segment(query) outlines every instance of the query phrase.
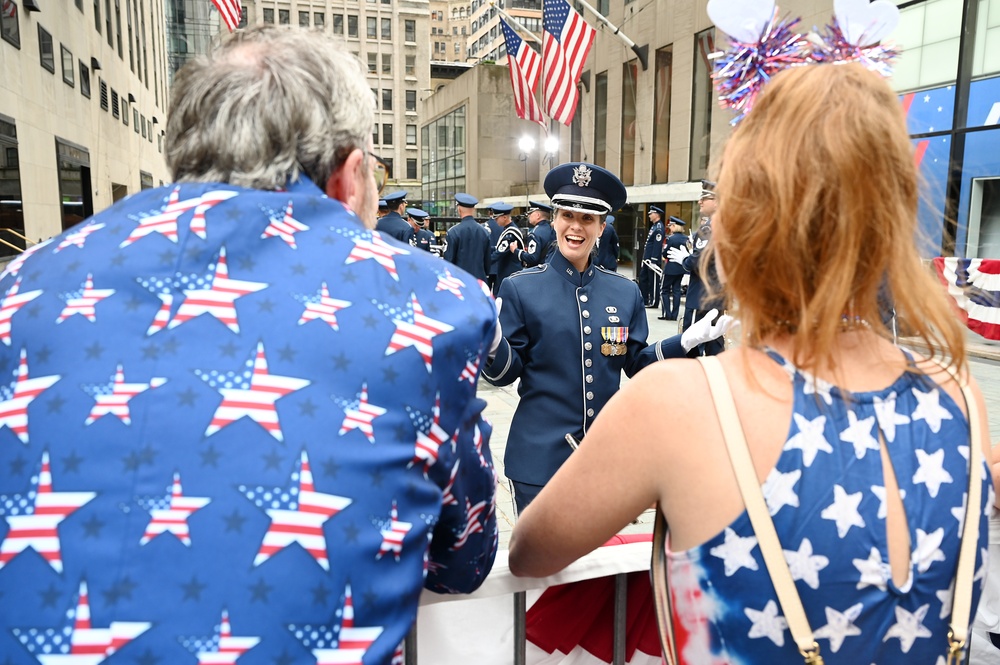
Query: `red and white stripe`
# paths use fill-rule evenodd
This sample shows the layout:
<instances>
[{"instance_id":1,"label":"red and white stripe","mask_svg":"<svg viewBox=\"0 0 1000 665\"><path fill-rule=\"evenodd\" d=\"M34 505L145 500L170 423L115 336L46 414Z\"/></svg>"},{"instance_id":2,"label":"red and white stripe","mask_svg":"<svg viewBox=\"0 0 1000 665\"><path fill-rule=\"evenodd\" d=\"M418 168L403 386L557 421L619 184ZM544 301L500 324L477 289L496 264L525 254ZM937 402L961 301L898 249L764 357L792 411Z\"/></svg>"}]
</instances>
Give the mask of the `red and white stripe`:
<instances>
[{"instance_id":1,"label":"red and white stripe","mask_svg":"<svg viewBox=\"0 0 1000 665\"><path fill-rule=\"evenodd\" d=\"M1000 341L1000 260L992 259L968 259L957 257L936 257L933 261L937 273L946 286L948 294L954 300L962 320L970 330L988 339Z\"/></svg>"},{"instance_id":2,"label":"red and white stripe","mask_svg":"<svg viewBox=\"0 0 1000 665\"><path fill-rule=\"evenodd\" d=\"M42 452L42 466L38 481L32 514L5 516L9 529L5 538L0 546L0 569L22 552L29 548L33 549L48 562L55 571L61 573L63 569L60 542L57 527L67 517L96 496L95 492L53 492L48 452Z\"/></svg>"},{"instance_id":3,"label":"red and white stripe","mask_svg":"<svg viewBox=\"0 0 1000 665\"><path fill-rule=\"evenodd\" d=\"M231 33L238 28L241 20L241 8L239 0L212 0L213 5L217 8L223 21Z\"/></svg>"},{"instance_id":4,"label":"red and white stripe","mask_svg":"<svg viewBox=\"0 0 1000 665\"><path fill-rule=\"evenodd\" d=\"M28 407L36 397L59 380L62 376L56 375L30 378L26 354L26 350L22 348L16 377L13 386L13 393L10 399L0 402L0 427L5 426L9 427L24 444L29 444L28 427Z\"/></svg>"},{"instance_id":5,"label":"red and white stripe","mask_svg":"<svg viewBox=\"0 0 1000 665\"><path fill-rule=\"evenodd\" d=\"M70 655L58 654L36 656L43 665L97 665L150 628L152 624L144 622L111 622L108 628L92 628L88 595L86 583L81 582L73 629L70 638Z\"/></svg>"},{"instance_id":6,"label":"red and white stripe","mask_svg":"<svg viewBox=\"0 0 1000 665\"><path fill-rule=\"evenodd\" d=\"M172 241L176 243L178 236L178 219L181 214L197 206L200 201L200 197L180 201L179 196L180 186L176 186L172 191L162 212L142 218L126 239L119 246L123 248L152 233L159 233Z\"/></svg>"},{"instance_id":7,"label":"red and white stripe","mask_svg":"<svg viewBox=\"0 0 1000 665\"><path fill-rule=\"evenodd\" d=\"M535 98L535 93L541 73L542 60L538 53L524 40L514 35L517 47L515 52L510 48L512 44L508 37L507 44L509 73L511 81L516 113L519 118L539 123L544 125L545 120Z\"/></svg>"},{"instance_id":8,"label":"red and white stripe","mask_svg":"<svg viewBox=\"0 0 1000 665\"><path fill-rule=\"evenodd\" d=\"M151 519L139 544L144 545L162 533L173 533L185 546L190 546L191 541L187 519L195 512L210 503L210 498L194 497L184 497L179 473L174 473L169 509L155 509L151 511Z\"/></svg>"},{"instance_id":9,"label":"red and white stripe","mask_svg":"<svg viewBox=\"0 0 1000 665\"><path fill-rule=\"evenodd\" d=\"M348 498L315 491L311 470L306 452L304 450L301 456L301 468L297 509L270 509L266 511L272 521L254 561L255 566L260 565L282 549L296 543L312 555L323 569L329 570L326 542L322 528L326 521L351 504L352 500Z\"/></svg>"},{"instance_id":10,"label":"red and white stripe","mask_svg":"<svg viewBox=\"0 0 1000 665\"><path fill-rule=\"evenodd\" d=\"M9 262L2 272L0 272L0 280L9 275L16 275L27 259L33 254L49 244L52 240L51 238L34 245L22 252Z\"/></svg>"},{"instance_id":11,"label":"red and white stripe","mask_svg":"<svg viewBox=\"0 0 1000 665\"><path fill-rule=\"evenodd\" d=\"M440 394L435 401L433 421L429 432L418 431L416 440L414 457L408 466L423 462L425 476L429 470L438 460L440 446L452 439L452 435L445 431L440 425Z\"/></svg>"},{"instance_id":12,"label":"red and white stripe","mask_svg":"<svg viewBox=\"0 0 1000 665\"><path fill-rule=\"evenodd\" d=\"M227 190L213 190L204 194L199 198L191 221L190 228L192 233L205 240L207 236L207 229L206 212L217 204L234 197L238 195L238 192Z\"/></svg>"},{"instance_id":13,"label":"red and white stripe","mask_svg":"<svg viewBox=\"0 0 1000 665\"><path fill-rule=\"evenodd\" d=\"M208 314L216 318L234 332L239 334L239 328L235 306L235 300L243 296L265 289L268 285L264 283L230 279L226 259L225 248L221 247L219 256L211 286L209 289L185 290L185 299L168 325L172 329L202 314Z\"/></svg>"},{"instance_id":14,"label":"red and white stripe","mask_svg":"<svg viewBox=\"0 0 1000 665\"><path fill-rule=\"evenodd\" d=\"M152 322L147 330L146 335L149 336L166 328L170 321L170 313L173 302L173 294L167 293L157 294L161 301L161 305L156 314Z\"/></svg>"},{"instance_id":15,"label":"red and white stripe","mask_svg":"<svg viewBox=\"0 0 1000 665\"><path fill-rule=\"evenodd\" d=\"M293 203L290 199L285 209L283 219L279 220L272 219L262 234L261 239L273 237L278 237L285 241L292 249L298 249L294 237L295 233L308 230L308 226L293 218Z\"/></svg>"},{"instance_id":16,"label":"red and white stripe","mask_svg":"<svg viewBox=\"0 0 1000 665\"><path fill-rule=\"evenodd\" d=\"M310 385L310 380L269 374L263 343L258 342L249 389L233 388L218 388L223 398L204 434L210 436L235 421L248 416L266 430L278 441L284 441L275 404L279 398Z\"/></svg>"},{"instance_id":17,"label":"red and white stripe","mask_svg":"<svg viewBox=\"0 0 1000 665\"><path fill-rule=\"evenodd\" d=\"M430 372L433 353L432 341L434 336L454 330L453 326L426 316L415 294L411 294L411 304L414 314L412 323L399 319L394 319L396 328L391 338L385 354L387 356L406 348L413 347L419 352L424 361L426 369Z\"/></svg>"},{"instance_id":18,"label":"red and white stripe","mask_svg":"<svg viewBox=\"0 0 1000 665\"><path fill-rule=\"evenodd\" d=\"M442 505L458 505L458 501L453 494L453 489L460 463L460 460L457 460L451 472L449 481L443 492L442 499Z\"/></svg>"},{"instance_id":19,"label":"red and white stripe","mask_svg":"<svg viewBox=\"0 0 1000 665\"><path fill-rule=\"evenodd\" d=\"M88 274L81 295L75 298L71 298L66 301L66 305L57 319L56 323L61 323L70 317L77 314L84 316L91 322L96 322L96 305L116 292L112 289L94 289L92 274Z\"/></svg>"},{"instance_id":20,"label":"red and white stripe","mask_svg":"<svg viewBox=\"0 0 1000 665\"><path fill-rule=\"evenodd\" d=\"M223 610L219 632L219 640L217 648L213 651L201 652L197 653L198 665L233 665L244 654L260 642L260 637L252 636L233 637L227 609Z\"/></svg>"},{"instance_id":21,"label":"red and white stripe","mask_svg":"<svg viewBox=\"0 0 1000 665\"><path fill-rule=\"evenodd\" d=\"M317 665L363 665L363 657L372 644L383 632L383 627L355 627L353 600L350 585L347 585L345 593L345 603L343 611L343 618L337 648L329 649L313 649L312 651L317 660Z\"/></svg>"},{"instance_id":22,"label":"red and white stripe","mask_svg":"<svg viewBox=\"0 0 1000 665\"><path fill-rule=\"evenodd\" d=\"M467 521L465 527L452 547L451 550L457 550L464 546L471 535L475 533L482 533L484 530L479 518L486 506L486 501L481 501L474 505L466 497L466 509Z\"/></svg>"},{"instance_id":23,"label":"red and white stripe","mask_svg":"<svg viewBox=\"0 0 1000 665\"><path fill-rule=\"evenodd\" d=\"M52 252L57 253L62 250L71 246L75 246L79 248L83 248L87 237L94 232L107 226L103 223L89 224L77 231L67 234L57 247Z\"/></svg>"},{"instance_id":24,"label":"red and white stripe","mask_svg":"<svg viewBox=\"0 0 1000 665\"><path fill-rule=\"evenodd\" d=\"M11 321L13 316L22 307L36 298L44 292L41 290L36 290L20 293L19 288L22 280L19 276L16 281L7 292L0 305L0 340L7 346L11 346Z\"/></svg>"},{"instance_id":25,"label":"red and white stripe","mask_svg":"<svg viewBox=\"0 0 1000 665\"><path fill-rule=\"evenodd\" d=\"M473 359L467 361L459 377L459 381L466 380L471 384L475 384L476 379L479 375L480 357L478 356Z\"/></svg>"},{"instance_id":26,"label":"red and white stripe","mask_svg":"<svg viewBox=\"0 0 1000 665\"><path fill-rule=\"evenodd\" d=\"M345 261L345 265L369 259L373 259L386 270L394 280L398 281L398 275L393 255L409 255L409 251L393 247L384 241L378 231L371 231L371 241L359 237L354 239L355 245Z\"/></svg>"},{"instance_id":27,"label":"red and white stripe","mask_svg":"<svg viewBox=\"0 0 1000 665\"><path fill-rule=\"evenodd\" d=\"M319 302L309 302L305 303L305 309L298 322L298 326L310 321L317 320L325 322L335 331L339 330L336 315L338 311L351 305L352 303L348 301L332 298L329 293L327 284L324 280L321 285Z\"/></svg>"},{"instance_id":28,"label":"red and white stripe","mask_svg":"<svg viewBox=\"0 0 1000 665\"><path fill-rule=\"evenodd\" d=\"M397 504L393 500L390 515L390 520L386 527L380 530L382 536L382 540L379 551L376 556L376 559L381 559L383 555L392 553L397 563L400 559L403 543L403 541L408 533L412 528L413 524L409 522L405 522L398 520L398 515Z\"/></svg>"},{"instance_id":29,"label":"red and white stripe","mask_svg":"<svg viewBox=\"0 0 1000 665\"><path fill-rule=\"evenodd\" d=\"M98 395L85 424L89 425L105 415L111 414L117 417L126 425L130 425L131 421L128 403L135 396L151 388L156 388L165 384L167 380L161 377L154 377L147 383L125 383L124 377L123 366L118 364L113 382L113 392L108 395Z\"/></svg>"},{"instance_id":30,"label":"red and white stripe","mask_svg":"<svg viewBox=\"0 0 1000 665\"><path fill-rule=\"evenodd\" d=\"M562 25L562 29L558 40L546 31L543 32L544 89L545 109L549 116L568 126L571 124L578 102L577 84L579 80L596 32L573 8L568 8L568 17ZM564 3L564 0L545 0L545 11L549 11L548 6L557 3Z\"/></svg>"},{"instance_id":31,"label":"red and white stripe","mask_svg":"<svg viewBox=\"0 0 1000 665\"><path fill-rule=\"evenodd\" d=\"M439 275L435 291L446 291L453 294L460 300L464 300L464 296L460 289L466 285L463 281L456 277L445 267L444 275Z\"/></svg>"},{"instance_id":32,"label":"red and white stripe","mask_svg":"<svg viewBox=\"0 0 1000 665\"><path fill-rule=\"evenodd\" d=\"M484 456L483 448L484 442L484 437L477 423L474 428L473 440L476 452L477 452L480 465L485 468L489 465Z\"/></svg>"},{"instance_id":33,"label":"red and white stripe","mask_svg":"<svg viewBox=\"0 0 1000 665\"><path fill-rule=\"evenodd\" d=\"M375 443L373 428L373 420L386 413L388 410L368 402L367 383L363 384L357 409L345 409L345 416L338 434L342 436L348 432L357 429L361 431L371 443Z\"/></svg>"}]
</instances>

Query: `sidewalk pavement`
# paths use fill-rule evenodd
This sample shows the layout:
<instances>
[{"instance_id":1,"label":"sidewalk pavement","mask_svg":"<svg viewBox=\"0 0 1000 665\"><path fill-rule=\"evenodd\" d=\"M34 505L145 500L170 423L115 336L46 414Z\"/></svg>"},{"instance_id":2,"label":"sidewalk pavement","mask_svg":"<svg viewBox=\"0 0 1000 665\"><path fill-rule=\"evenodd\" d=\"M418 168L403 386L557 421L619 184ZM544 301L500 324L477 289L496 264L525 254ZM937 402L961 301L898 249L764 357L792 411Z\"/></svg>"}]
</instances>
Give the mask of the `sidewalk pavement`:
<instances>
[{"instance_id":1,"label":"sidewalk pavement","mask_svg":"<svg viewBox=\"0 0 1000 665\"><path fill-rule=\"evenodd\" d=\"M516 389L517 383L504 387L495 387L480 379L478 395L488 403L483 413L493 425L490 447L500 480L497 492L497 516L500 532L499 547L506 550L516 518L512 494L504 472L503 457L512 417L519 400ZM991 441L1000 442L1000 372L997 367L1000 362L1000 342L989 341L969 331L967 340L971 368L984 394L990 423ZM661 339L680 333L680 322L658 320L659 309L646 309L649 326L649 341ZM636 523L624 529L621 533L652 533L653 511L647 510ZM629 379L623 376L623 383Z\"/></svg>"}]
</instances>

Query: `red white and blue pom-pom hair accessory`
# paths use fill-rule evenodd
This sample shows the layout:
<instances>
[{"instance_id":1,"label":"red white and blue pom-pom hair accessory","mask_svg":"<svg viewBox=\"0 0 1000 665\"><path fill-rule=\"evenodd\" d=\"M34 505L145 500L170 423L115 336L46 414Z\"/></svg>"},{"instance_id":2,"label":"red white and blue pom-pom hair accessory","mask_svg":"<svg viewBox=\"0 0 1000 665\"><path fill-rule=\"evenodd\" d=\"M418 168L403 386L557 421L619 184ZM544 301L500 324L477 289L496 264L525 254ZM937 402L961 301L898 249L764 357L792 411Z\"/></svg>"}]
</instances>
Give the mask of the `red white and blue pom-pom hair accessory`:
<instances>
[{"instance_id":1,"label":"red white and blue pom-pom hair accessory","mask_svg":"<svg viewBox=\"0 0 1000 665\"><path fill-rule=\"evenodd\" d=\"M715 62L713 76L721 105L737 113L731 124L736 124L752 109L755 98L762 88L777 72L790 67L822 63L859 62L869 69L887 77L891 75L891 62L900 53L893 43L883 41L899 23L899 11L896 5L888 0L834 0L834 16L823 32L800 33L796 29L801 19L780 16L774 0L708 0L707 12L713 23L729 37L730 47L723 52L714 54Z\"/></svg>"}]
</instances>

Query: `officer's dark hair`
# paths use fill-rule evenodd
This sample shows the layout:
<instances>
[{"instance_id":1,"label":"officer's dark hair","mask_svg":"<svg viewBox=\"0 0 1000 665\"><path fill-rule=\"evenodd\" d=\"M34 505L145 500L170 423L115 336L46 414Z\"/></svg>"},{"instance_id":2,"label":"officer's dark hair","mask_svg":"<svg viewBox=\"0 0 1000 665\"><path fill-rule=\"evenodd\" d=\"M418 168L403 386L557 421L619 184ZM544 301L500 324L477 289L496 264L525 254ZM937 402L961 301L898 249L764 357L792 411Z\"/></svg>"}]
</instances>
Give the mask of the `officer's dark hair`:
<instances>
[{"instance_id":1,"label":"officer's dark hair","mask_svg":"<svg viewBox=\"0 0 1000 665\"><path fill-rule=\"evenodd\" d=\"M713 221L713 241L728 304L741 322L744 347L755 348L769 335L787 333L793 337L793 362L801 368L836 367L833 352L844 314L863 319L881 336L893 338L882 322L879 292L885 283L897 313L901 336L918 337L936 356L944 355L955 368L965 369L964 332L937 283L922 264L915 240L917 233L918 177L904 113L896 95L883 78L855 63L790 68L776 75L759 96L752 111L741 122L726 145L718 180L719 206Z\"/></svg>"}]
</instances>

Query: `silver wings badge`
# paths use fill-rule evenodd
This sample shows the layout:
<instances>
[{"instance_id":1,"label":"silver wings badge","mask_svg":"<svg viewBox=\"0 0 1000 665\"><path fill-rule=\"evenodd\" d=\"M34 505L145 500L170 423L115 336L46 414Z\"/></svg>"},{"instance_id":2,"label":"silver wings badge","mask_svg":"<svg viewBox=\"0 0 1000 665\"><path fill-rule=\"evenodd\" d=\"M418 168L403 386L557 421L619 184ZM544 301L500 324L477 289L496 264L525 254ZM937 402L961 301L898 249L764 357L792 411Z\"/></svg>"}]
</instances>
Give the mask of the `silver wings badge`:
<instances>
[{"instance_id":1,"label":"silver wings badge","mask_svg":"<svg viewBox=\"0 0 1000 665\"><path fill-rule=\"evenodd\" d=\"M592 170L585 165L581 165L574 168L573 173L573 183L580 187L586 187L590 185Z\"/></svg>"}]
</instances>

